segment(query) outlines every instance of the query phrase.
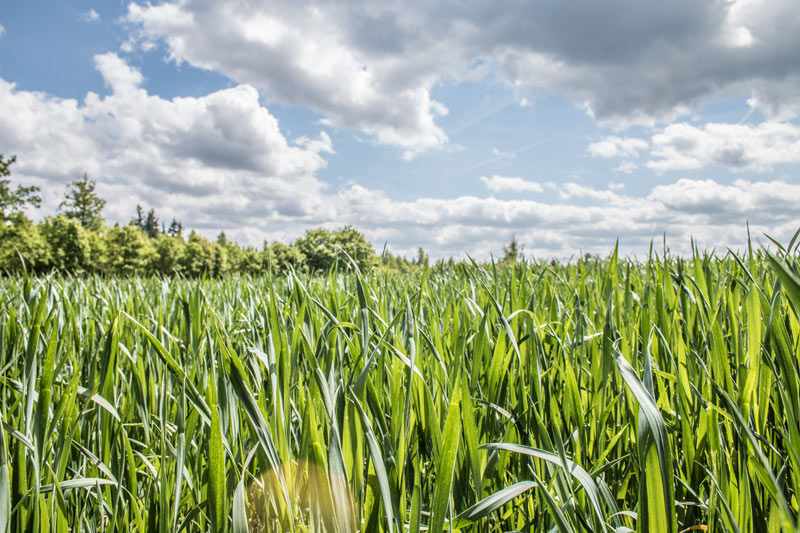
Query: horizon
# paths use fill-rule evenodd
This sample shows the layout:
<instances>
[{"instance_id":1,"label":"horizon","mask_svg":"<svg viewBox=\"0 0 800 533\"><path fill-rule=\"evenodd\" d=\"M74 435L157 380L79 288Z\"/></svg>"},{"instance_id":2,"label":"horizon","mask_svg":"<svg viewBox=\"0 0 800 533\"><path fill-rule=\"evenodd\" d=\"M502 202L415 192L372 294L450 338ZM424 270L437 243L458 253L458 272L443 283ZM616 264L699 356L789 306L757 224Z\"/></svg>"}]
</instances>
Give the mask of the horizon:
<instances>
[{"instance_id":1,"label":"horizon","mask_svg":"<svg viewBox=\"0 0 800 533\"><path fill-rule=\"evenodd\" d=\"M564 259L579 254L609 255L618 239L621 256L646 256L651 242L662 242L677 255L690 254L692 239L700 250L747 250L748 230L756 246L769 246L768 235L786 244L800 227L800 69L793 52L800 49L800 6L788 1L677 2L666 6L615 1L603 6L583 1L578 8L548 2L531 6L397 4L252 2L210 4L193 0L107 3L84 1L66 4L49 0L42 5L12 4L0 11L0 154L17 156L10 182L41 187L42 208L28 213L37 220L56 213L68 183L86 172L107 204L103 214L109 224L129 222L138 203L166 221L175 218L210 240L222 231L239 245L260 247L262 241L290 243L310 229L350 226L363 233L380 255L384 242L395 256L413 257L420 246L435 260L448 257L487 260L515 238L529 257Z\"/></svg>"}]
</instances>

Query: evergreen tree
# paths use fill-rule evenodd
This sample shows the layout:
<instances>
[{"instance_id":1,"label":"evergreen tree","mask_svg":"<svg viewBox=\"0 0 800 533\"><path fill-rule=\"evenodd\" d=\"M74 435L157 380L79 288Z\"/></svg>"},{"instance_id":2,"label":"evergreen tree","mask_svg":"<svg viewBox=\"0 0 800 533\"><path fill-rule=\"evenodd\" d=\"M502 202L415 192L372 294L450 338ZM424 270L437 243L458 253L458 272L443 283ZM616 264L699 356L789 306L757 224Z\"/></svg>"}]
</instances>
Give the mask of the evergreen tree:
<instances>
[{"instance_id":1,"label":"evergreen tree","mask_svg":"<svg viewBox=\"0 0 800 533\"><path fill-rule=\"evenodd\" d=\"M512 264L517 262L520 257L522 253L522 246L518 242L514 236L510 243L504 247L503 252L503 256L501 262L505 264Z\"/></svg>"},{"instance_id":2,"label":"evergreen tree","mask_svg":"<svg viewBox=\"0 0 800 533\"><path fill-rule=\"evenodd\" d=\"M422 247L419 247L417 257L413 262L417 266L421 267L425 267L429 265L429 256L427 255Z\"/></svg>"},{"instance_id":3,"label":"evergreen tree","mask_svg":"<svg viewBox=\"0 0 800 533\"><path fill-rule=\"evenodd\" d=\"M167 233L169 236L182 238L182 223L174 218L173 218L168 230Z\"/></svg>"},{"instance_id":4,"label":"evergreen tree","mask_svg":"<svg viewBox=\"0 0 800 533\"><path fill-rule=\"evenodd\" d=\"M132 221L136 226L143 230L144 230L144 218L143 209L141 205L137 203L136 210L136 217Z\"/></svg>"},{"instance_id":5,"label":"evergreen tree","mask_svg":"<svg viewBox=\"0 0 800 533\"><path fill-rule=\"evenodd\" d=\"M98 231L102 227L103 219L100 214L106 203L104 199L100 198L95 191L96 184L93 180L89 180L88 176L85 172L82 177L70 183L64 199L59 206L68 218L77 220L84 228L94 231Z\"/></svg>"},{"instance_id":6,"label":"evergreen tree","mask_svg":"<svg viewBox=\"0 0 800 533\"><path fill-rule=\"evenodd\" d=\"M156 238L159 233L159 223L153 208L151 208L147 215L142 228L145 232L150 238Z\"/></svg>"}]
</instances>

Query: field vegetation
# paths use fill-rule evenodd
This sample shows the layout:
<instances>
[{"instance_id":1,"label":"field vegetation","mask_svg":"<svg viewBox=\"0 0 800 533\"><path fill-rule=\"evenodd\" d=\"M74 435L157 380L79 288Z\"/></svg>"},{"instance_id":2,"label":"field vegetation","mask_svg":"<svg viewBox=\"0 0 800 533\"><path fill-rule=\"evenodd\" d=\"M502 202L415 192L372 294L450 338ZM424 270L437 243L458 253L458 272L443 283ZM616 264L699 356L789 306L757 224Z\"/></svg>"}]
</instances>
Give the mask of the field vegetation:
<instances>
[{"instance_id":1,"label":"field vegetation","mask_svg":"<svg viewBox=\"0 0 800 533\"><path fill-rule=\"evenodd\" d=\"M0 531L451 531L742 531L797 531L800 508L800 280L795 249L791 246L774 256L752 251L742 256L693 253L688 259L652 251L647 261L587 258L571 263L457 264L450 268L398 274L373 269L210 279L139 277L11 276L0 282Z\"/></svg>"}]
</instances>

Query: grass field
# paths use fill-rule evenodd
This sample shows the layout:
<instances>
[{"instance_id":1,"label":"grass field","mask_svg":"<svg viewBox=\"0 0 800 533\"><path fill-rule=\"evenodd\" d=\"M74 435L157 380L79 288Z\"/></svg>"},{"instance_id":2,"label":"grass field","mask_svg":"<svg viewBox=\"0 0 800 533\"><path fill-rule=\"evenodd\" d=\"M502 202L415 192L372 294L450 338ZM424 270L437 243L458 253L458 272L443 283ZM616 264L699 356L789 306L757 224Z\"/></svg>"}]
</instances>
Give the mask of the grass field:
<instances>
[{"instance_id":1,"label":"grass field","mask_svg":"<svg viewBox=\"0 0 800 533\"><path fill-rule=\"evenodd\" d=\"M797 266L781 255L651 257L642 263L618 259L615 252L607 259L566 264L518 264L513 268L461 264L446 272L408 276L364 274L216 280L63 278L0 278L0 531L421 531L783 531L797 531L800 508L800 282Z\"/></svg>"}]
</instances>

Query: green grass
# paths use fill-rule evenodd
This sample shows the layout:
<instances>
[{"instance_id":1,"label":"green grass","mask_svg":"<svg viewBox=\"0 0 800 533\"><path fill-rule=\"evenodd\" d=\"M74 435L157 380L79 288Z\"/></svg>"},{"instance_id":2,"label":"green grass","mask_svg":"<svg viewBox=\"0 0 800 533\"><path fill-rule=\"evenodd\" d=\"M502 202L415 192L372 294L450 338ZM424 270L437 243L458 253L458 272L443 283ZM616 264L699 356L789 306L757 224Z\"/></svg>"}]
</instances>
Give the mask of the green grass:
<instances>
[{"instance_id":1,"label":"green grass","mask_svg":"<svg viewBox=\"0 0 800 533\"><path fill-rule=\"evenodd\" d=\"M0 284L0 531L435 531L697 531L798 531L800 485L800 275L786 255L652 257L646 262L619 261L615 253L607 260L564 265L518 264L515 269L459 265L448 272L413 276L363 274L218 280L5 277Z\"/></svg>"}]
</instances>

